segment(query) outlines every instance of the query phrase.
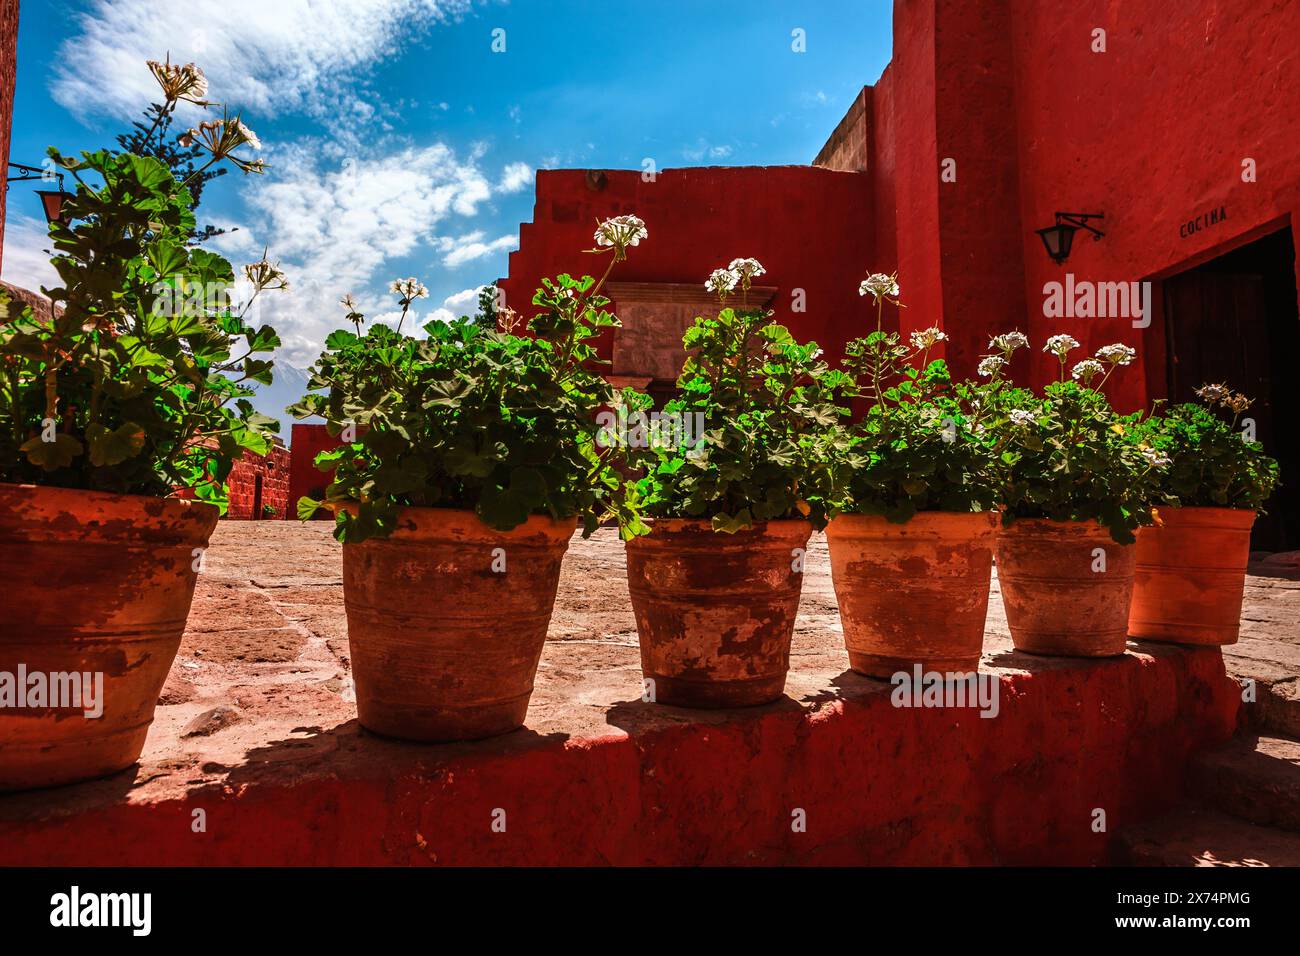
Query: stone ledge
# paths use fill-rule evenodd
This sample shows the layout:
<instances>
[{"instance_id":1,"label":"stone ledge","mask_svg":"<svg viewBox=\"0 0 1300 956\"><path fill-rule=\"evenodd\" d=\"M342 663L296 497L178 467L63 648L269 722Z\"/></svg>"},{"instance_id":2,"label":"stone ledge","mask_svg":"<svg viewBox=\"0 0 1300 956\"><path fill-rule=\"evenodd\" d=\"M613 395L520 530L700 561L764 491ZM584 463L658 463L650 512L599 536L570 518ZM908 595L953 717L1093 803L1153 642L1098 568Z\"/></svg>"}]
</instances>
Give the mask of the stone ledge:
<instances>
[{"instance_id":1,"label":"stone ledge","mask_svg":"<svg viewBox=\"0 0 1300 956\"><path fill-rule=\"evenodd\" d=\"M697 712L642 703L634 623L627 602L621 545L610 531L571 547L526 729L504 737L468 744L420 746L379 739L358 728L350 696L338 553L327 524L224 523L214 536L187 633L139 766L109 779L70 787L0 797L0 864L604 864L774 863L793 864L1096 863L1106 861L1111 833L1177 803L1189 754L1224 741L1236 728L1241 696L1217 651L1134 643L1125 657L1097 662L1029 657L1011 650L997 596L992 602L982 669L1001 679L1001 714L987 720L970 711L893 708L888 685L847 672L822 535L814 537L786 697L770 706L741 711ZM181 738L182 730L217 705L236 709L208 733ZM1093 808L1106 809L1108 834L1091 831ZM207 833L190 829L194 809L206 811ZM807 832L791 832L791 813L805 810ZM496 808L506 810L507 833L491 830Z\"/></svg>"}]
</instances>

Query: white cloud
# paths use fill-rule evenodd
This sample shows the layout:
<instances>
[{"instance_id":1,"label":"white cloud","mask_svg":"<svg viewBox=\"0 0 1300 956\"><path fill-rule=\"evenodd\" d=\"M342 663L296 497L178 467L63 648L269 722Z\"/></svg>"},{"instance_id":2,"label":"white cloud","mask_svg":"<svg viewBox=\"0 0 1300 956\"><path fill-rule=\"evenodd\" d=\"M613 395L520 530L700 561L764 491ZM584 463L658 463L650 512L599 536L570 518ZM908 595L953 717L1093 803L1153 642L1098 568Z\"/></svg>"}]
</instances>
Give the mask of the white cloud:
<instances>
[{"instance_id":1,"label":"white cloud","mask_svg":"<svg viewBox=\"0 0 1300 956\"><path fill-rule=\"evenodd\" d=\"M533 184L533 171L526 163L520 162L509 163L504 169L502 177L497 187L497 192L509 194L520 192Z\"/></svg>"},{"instance_id":2,"label":"white cloud","mask_svg":"<svg viewBox=\"0 0 1300 956\"><path fill-rule=\"evenodd\" d=\"M475 161L461 157L444 144L404 149L389 155L334 164L324 163L308 143L279 149L267 180L250 179L243 193L253 226L248 234L268 244L270 258L280 261L293 286L291 293L266 297L257 321L271 322L282 337L284 353L292 364L305 365L315 357L327 332L338 326L343 316L337 300L352 291L362 312L375 321L396 321L392 297L367 290L384 287L401 267L387 265L430 245L465 262L498 248L497 243L481 243L481 233L467 242L435 238L439 225L455 216L474 216L491 194L490 184ZM408 314L405 328L416 328L425 320ZM261 255L261 244L250 246L254 258ZM473 244L488 246L481 252Z\"/></svg>"},{"instance_id":3,"label":"white cloud","mask_svg":"<svg viewBox=\"0 0 1300 956\"><path fill-rule=\"evenodd\" d=\"M499 251L508 251L517 248L518 238L515 234L508 234L487 242L484 241L484 233L480 230L456 238L440 237L435 242L436 249L444 253L442 260L443 264L450 267L455 267Z\"/></svg>"},{"instance_id":4,"label":"white cloud","mask_svg":"<svg viewBox=\"0 0 1300 956\"><path fill-rule=\"evenodd\" d=\"M691 162L697 162L703 159L724 159L732 154L732 146L724 144L713 144L703 138L699 138L694 146L686 146L682 148L682 156Z\"/></svg>"},{"instance_id":5,"label":"white cloud","mask_svg":"<svg viewBox=\"0 0 1300 956\"><path fill-rule=\"evenodd\" d=\"M38 293L43 286L53 287L59 284L58 275L50 263L48 251L52 247L45 222L22 214L15 214L14 203L21 194L17 189L9 194L8 216L5 223L3 247L2 279L14 285Z\"/></svg>"},{"instance_id":6,"label":"white cloud","mask_svg":"<svg viewBox=\"0 0 1300 956\"><path fill-rule=\"evenodd\" d=\"M479 286L463 290L446 297L443 304L447 309L456 309L469 306L476 308L479 296L484 286Z\"/></svg>"},{"instance_id":7,"label":"white cloud","mask_svg":"<svg viewBox=\"0 0 1300 956\"><path fill-rule=\"evenodd\" d=\"M301 110L321 117L336 109L357 111L357 99L347 80L360 70L435 25L463 14L471 0L223 0L219 2L159 2L155 0L91 0L87 10L73 18L74 31L61 47L53 69L51 92L56 101L78 115L133 117L156 97L157 87L143 61L169 53L173 62L194 61L208 73L211 97L265 116Z\"/></svg>"}]
</instances>

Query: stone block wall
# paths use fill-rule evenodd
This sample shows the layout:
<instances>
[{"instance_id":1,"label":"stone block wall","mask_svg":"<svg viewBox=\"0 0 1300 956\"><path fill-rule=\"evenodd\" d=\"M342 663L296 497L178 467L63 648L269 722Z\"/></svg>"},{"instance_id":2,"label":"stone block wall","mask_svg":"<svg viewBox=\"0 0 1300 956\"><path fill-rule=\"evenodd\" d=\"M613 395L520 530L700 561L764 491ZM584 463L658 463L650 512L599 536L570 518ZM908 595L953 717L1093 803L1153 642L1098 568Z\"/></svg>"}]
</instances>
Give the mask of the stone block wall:
<instances>
[{"instance_id":1,"label":"stone block wall","mask_svg":"<svg viewBox=\"0 0 1300 956\"><path fill-rule=\"evenodd\" d=\"M240 520L281 520L294 517L289 495L290 463L290 450L277 443L265 457L246 451L235 464L228 479L229 508L225 518Z\"/></svg>"}]
</instances>

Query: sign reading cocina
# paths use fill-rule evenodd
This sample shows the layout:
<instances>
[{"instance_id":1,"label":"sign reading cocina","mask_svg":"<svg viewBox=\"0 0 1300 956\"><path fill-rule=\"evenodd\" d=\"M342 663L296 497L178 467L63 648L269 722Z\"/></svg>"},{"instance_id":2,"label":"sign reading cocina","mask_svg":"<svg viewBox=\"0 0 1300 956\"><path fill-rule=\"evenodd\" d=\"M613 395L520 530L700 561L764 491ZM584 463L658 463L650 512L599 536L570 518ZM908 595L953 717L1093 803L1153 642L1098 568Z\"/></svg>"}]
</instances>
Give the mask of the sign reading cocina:
<instances>
[{"instance_id":1,"label":"sign reading cocina","mask_svg":"<svg viewBox=\"0 0 1300 956\"><path fill-rule=\"evenodd\" d=\"M1179 231L1180 238L1187 238L1202 230L1227 220L1226 206L1220 206L1205 213L1199 214L1181 225Z\"/></svg>"}]
</instances>

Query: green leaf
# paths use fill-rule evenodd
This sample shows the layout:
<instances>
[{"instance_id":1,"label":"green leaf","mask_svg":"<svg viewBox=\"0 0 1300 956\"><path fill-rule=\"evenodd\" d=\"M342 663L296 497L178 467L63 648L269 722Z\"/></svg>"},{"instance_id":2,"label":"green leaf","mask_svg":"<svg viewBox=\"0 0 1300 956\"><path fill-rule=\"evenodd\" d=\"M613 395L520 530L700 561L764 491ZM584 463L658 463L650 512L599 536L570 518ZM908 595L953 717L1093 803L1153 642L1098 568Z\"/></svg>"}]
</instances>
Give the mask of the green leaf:
<instances>
[{"instance_id":1,"label":"green leaf","mask_svg":"<svg viewBox=\"0 0 1300 956\"><path fill-rule=\"evenodd\" d=\"M54 441L44 441L39 435L27 441L20 446L20 450L24 452L31 463L51 472L71 465L85 451L82 443L73 436L61 432L56 434Z\"/></svg>"},{"instance_id":2,"label":"green leaf","mask_svg":"<svg viewBox=\"0 0 1300 956\"><path fill-rule=\"evenodd\" d=\"M98 422L87 427L86 434L90 447L90 461L97 466L110 466L119 464L138 455L143 448L146 440L146 433L143 427L136 423L128 421L115 429L110 429Z\"/></svg>"}]
</instances>

